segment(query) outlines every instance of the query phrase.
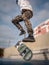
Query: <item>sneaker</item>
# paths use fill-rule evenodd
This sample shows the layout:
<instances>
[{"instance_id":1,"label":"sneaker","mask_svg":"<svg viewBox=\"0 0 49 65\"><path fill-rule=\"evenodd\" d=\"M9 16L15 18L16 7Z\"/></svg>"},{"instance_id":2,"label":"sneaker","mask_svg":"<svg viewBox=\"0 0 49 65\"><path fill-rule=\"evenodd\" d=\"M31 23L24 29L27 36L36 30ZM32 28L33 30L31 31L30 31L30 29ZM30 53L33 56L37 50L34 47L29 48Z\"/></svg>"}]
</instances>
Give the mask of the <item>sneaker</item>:
<instances>
[{"instance_id":1,"label":"sneaker","mask_svg":"<svg viewBox=\"0 0 49 65\"><path fill-rule=\"evenodd\" d=\"M28 37L23 39L22 41L25 42L35 42L35 40L34 36L28 36Z\"/></svg>"},{"instance_id":2,"label":"sneaker","mask_svg":"<svg viewBox=\"0 0 49 65\"><path fill-rule=\"evenodd\" d=\"M19 35L21 36L22 35L26 33L24 30L22 31L21 31Z\"/></svg>"}]
</instances>

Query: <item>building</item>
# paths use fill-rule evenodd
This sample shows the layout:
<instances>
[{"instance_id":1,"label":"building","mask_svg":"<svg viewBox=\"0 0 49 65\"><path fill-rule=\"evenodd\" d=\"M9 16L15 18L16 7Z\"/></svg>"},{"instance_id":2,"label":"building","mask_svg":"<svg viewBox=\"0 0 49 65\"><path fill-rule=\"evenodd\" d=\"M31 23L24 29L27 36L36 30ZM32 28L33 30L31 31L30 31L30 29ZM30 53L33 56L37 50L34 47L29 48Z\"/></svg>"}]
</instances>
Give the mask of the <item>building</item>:
<instances>
[{"instance_id":1,"label":"building","mask_svg":"<svg viewBox=\"0 0 49 65\"><path fill-rule=\"evenodd\" d=\"M49 32L49 19L45 21L38 25L38 26L34 28L34 35L35 37L46 33Z\"/></svg>"}]
</instances>

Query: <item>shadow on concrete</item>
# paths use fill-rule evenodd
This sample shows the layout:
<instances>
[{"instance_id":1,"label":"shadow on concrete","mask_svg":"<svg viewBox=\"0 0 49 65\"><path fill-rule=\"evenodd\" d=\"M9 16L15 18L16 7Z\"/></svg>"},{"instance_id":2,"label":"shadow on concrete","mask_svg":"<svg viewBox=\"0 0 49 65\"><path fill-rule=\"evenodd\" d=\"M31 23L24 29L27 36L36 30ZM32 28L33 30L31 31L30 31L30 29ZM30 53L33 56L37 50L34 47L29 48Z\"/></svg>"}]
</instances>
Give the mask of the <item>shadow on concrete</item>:
<instances>
[{"instance_id":1,"label":"shadow on concrete","mask_svg":"<svg viewBox=\"0 0 49 65\"><path fill-rule=\"evenodd\" d=\"M11 60L7 59L9 60L5 59L7 60L3 59L5 60L0 60L0 65L49 65L49 60L38 60L26 61L28 62L24 61L14 60L9 59Z\"/></svg>"},{"instance_id":2,"label":"shadow on concrete","mask_svg":"<svg viewBox=\"0 0 49 65\"><path fill-rule=\"evenodd\" d=\"M39 51L43 51L41 53L37 53L37 56L39 54L43 54L44 58L44 60L35 60L27 61L23 61L12 59L5 58L7 59L3 58L0 58L0 65L49 65L49 60L47 56L47 53L49 53L48 49L43 49ZM36 55L36 54L35 53L35 55Z\"/></svg>"},{"instance_id":3,"label":"shadow on concrete","mask_svg":"<svg viewBox=\"0 0 49 65\"><path fill-rule=\"evenodd\" d=\"M44 52L42 53L44 57L45 61L48 60L47 54L48 52L49 54L48 49L41 49L43 50L40 50Z\"/></svg>"}]
</instances>

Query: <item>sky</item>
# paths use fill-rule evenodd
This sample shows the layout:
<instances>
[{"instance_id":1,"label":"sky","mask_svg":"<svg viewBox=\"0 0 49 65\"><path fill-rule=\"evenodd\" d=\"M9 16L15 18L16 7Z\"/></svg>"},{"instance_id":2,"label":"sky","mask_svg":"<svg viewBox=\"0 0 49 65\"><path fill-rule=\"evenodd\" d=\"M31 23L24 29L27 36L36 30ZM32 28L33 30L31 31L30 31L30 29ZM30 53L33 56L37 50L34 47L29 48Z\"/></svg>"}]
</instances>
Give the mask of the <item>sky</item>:
<instances>
[{"instance_id":1,"label":"sky","mask_svg":"<svg viewBox=\"0 0 49 65\"><path fill-rule=\"evenodd\" d=\"M16 5L16 0L0 0L0 47L3 48L13 46L19 41L23 39L24 37L24 35L20 36L19 35L20 31L13 25L11 21L12 19L13 18L18 15L21 14L19 7ZM33 16L30 20L32 25L32 28L34 28L41 23L46 20L49 19L49 0L29 0L32 6L33 12ZM25 26L23 21L22 23L20 23L23 27L24 29Z\"/></svg>"}]
</instances>

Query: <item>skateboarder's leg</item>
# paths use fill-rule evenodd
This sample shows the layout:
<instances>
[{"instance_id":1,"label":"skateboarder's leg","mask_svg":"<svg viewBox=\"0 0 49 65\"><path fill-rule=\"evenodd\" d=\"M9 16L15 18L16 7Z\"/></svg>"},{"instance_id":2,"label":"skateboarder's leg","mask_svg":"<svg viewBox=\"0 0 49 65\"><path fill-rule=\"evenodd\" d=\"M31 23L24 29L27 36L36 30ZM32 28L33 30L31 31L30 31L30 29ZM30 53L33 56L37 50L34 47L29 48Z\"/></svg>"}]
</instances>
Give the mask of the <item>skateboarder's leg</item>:
<instances>
[{"instance_id":1,"label":"skateboarder's leg","mask_svg":"<svg viewBox=\"0 0 49 65\"><path fill-rule=\"evenodd\" d=\"M25 41L26 40L29 38L30 39L32 39L34 41L33 31L32 26L29 20L32 16L33 15L32 12L28 11L27 11L23 13L22 17L27 28L27 31L29 35L27 39L26 37Z\"/></svg>"},{"instance_id":2,"label":"skateboarder's leg","mask_svg":"<svg viewBox=\"0 0 49 65\"><path fill-rule=\"evenodd\" d=\"M30 13L30 11L27 11L23 13L22 17L26 26L28 34L30 35L34 35L33 34L32 26L29 20L32 16Z\"/></svg>"},{"instance_id":3,"label":"skateboarder's leg","mask_svg":"<svg viewBox=\"0 0 49 65\"><path fill-rule=\"evenodd\" d=\"M12 18L12 23L21 31L20 35L25 34L25 32L22 27L19 23L19 22L23 21L22 16L23 15L20 15L16 16L13 20Z\"/></svg>"}]
</instances>

